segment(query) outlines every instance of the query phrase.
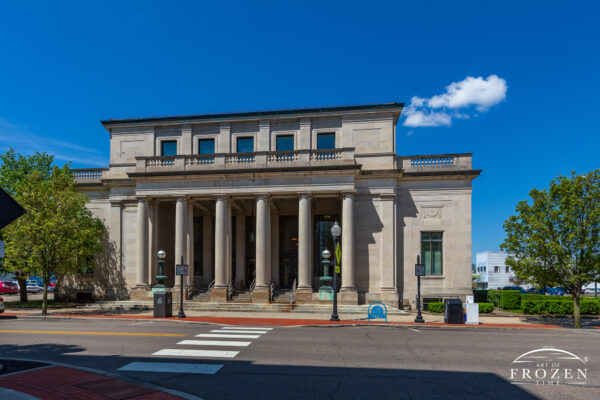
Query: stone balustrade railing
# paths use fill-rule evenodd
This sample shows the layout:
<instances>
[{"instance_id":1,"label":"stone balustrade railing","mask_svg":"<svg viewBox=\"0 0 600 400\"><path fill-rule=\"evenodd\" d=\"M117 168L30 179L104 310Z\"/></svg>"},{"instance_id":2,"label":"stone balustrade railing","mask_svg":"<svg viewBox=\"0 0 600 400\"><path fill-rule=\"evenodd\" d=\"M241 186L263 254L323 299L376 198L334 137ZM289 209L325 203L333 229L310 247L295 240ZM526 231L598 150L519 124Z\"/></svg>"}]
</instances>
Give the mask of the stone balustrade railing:
<instances>
[{"instance_id":1,"label":"stone balustrade railing","mask_svg":"<svg viewBox=\"0 0 600 400\"><path fill-rule=\"evenodd\" d=\"M83 169L71 169L71 173L73 174L74 179L78 182L89 182L91 181L100 182L103 172L109 170L106 168L87 168Z\"/></svg>"},{"instance_id":2,"label":"stone balustrade railing","mask_svg":"<svg viewBox=\"0 0 600 400\"><path fill-rule=\"evenodd\" d=\"M209 155L184 155L168 156L136 157L136 173L152 172L185 171L223 169L272 168L280 168L339 164L354 164L354 148L342 148L340 149L315 150L274 151L270 152L235 153L220 153Z\"/></svg>"},{"instance_id":3,"label":"stone balustrade railing","mask_svg":"<svg viewBox=\"0 0 600 400\"><path fill-rule=\"evenodd\" d=\"M405 156L398 157L398 165L406 172L421 172L426 171L449 170L459 169L464 170L472 170L472 153L459 153L457 154L425 155Z\"/></svg>"}]
</instances>

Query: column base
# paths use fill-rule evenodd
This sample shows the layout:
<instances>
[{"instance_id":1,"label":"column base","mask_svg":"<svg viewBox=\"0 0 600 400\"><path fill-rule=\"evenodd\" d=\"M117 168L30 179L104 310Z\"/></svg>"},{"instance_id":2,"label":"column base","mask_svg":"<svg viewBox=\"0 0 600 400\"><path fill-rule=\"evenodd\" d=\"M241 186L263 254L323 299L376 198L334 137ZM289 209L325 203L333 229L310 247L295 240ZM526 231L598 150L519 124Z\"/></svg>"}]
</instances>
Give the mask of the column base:
<instances>
[{"instance_id":1,"label":"column base","mask_svg":"<svg viewBox=\"0 0 600 400\"><path fill-rule=\"evenodd\" d=\"M312 300L313 291L312 288L298 288L295 294L295 301L298 302L311 302Z\"/></svg>"},{"instance_id":2,"label":"column base","mask_svg":"<svg viewBox=\"0 0 600 400\"><path fill-rule=\"evenodd\" d=\"M356 289L355 288L349 289L351 288L347 289L342 288L339 294L339 303L343 305L358 305L358 293Z\"/></svg>"},{"instance_id":3,"label":"column base","mask_svg":"<svg viewBox=\"0 0 600 400\"><path fill-rule=\"evenodd\" d=\"M131 290L130 293L130 300L135 301L147 301L149 297L152 293L148 291L148 287L144 286L137 286Z\"/></svg>"},{"instance_id":4,"label":"column base","mask_svg":"<svg viewBox=\"0 0 600 400\"><path fill-rule=\"evenodd\" d=\"M270 300L270 296L269 289L268 287L261 288L263 287L255 287L255 288L252 293L252 303L268 304Z\"/></svg>"},{"instance_id":5,"label":"column base","mask_svg":"<svg viewBox=\"0 0 600 400\"><path fill-rule=\"evenodd\" d=\"M210 301L213 302L226 303L228 300L228 288L226 287L221 288L215 287L214 286L211 290L210 295Z\"/></svg>"},{"instance_id":6,"label":"column base","mask_svg":"<svg viewBox=\"0 0 600 400\"><path fill-rule=\"evenodd\" d=\"M396 292L382 292L376 293L370 292L372 293L366 293L365 298L367 305L375 301L380 301L387 305L395 308L399 308L400 302L399 294Z\"/></svg>"}]
</instances>

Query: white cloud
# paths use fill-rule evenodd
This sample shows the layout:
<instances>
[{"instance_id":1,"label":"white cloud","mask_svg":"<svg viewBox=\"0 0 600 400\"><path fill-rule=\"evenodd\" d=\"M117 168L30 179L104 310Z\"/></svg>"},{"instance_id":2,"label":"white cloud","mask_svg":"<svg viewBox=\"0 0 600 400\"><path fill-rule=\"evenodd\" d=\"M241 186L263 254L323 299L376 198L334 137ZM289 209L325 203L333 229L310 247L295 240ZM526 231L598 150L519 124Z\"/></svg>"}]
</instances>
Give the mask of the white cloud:
<instances>
[{"instance_id":1,"label":"white cloud","mask_svg":"<svg viewBox=\"0 0 600 400\"><path fill-rule=\"evenodd\" d=\"M470 118L469 108L473 107L480 112L485 112L491 107L506 99L507 85L505 80L494 74L486 78L480 77L475 78L470 76L459 82L454 82L446 87L446 92L429 98L423 98L416 96L412 97L411 102L404 112L405 120L403 126L416 127L451 126L453 118L466 119ZM467 109L462 112L457 111L460 109ZM440 111L433 111L440 108Z\"/></svg>"}]
</instances>

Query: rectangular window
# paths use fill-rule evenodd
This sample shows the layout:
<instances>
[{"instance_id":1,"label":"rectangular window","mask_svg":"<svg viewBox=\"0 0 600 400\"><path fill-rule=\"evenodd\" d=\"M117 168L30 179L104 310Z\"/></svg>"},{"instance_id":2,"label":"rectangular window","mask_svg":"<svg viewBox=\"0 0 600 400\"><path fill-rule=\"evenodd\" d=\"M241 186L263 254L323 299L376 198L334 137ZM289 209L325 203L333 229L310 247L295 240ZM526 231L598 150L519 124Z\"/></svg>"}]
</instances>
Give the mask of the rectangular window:
<instances>
[{"instance_id":1,"label":"rectangular window","mask_svg":"<svg viewBox=\"0 0 600 400\"><path fill-rule=\"evenodd\" d=\"M442 275L442 232L421 232L421 255L423 264L425 264L425 269L426 275Z\"/></svg>"},{"instance_id":2,"label":"rectangular window","mask_svg":"<svg viewBox=\"0 0 600 400\"><path fill-rule=\"evenodd\" d=\"M335 147L335 133L321 133L317 134L317 149L334 149Z\"/></svg>"},{"instance_id":3,"label":"rectangular window","mask_svg":"<svg viewBox=\"0 0 600 400\"><path fill-rule=\"evenodd\" d=\"M203 155L214 154L215 152L215 143L214 139L199 139L198 144L198 154Z\"/></svg>"},{"instance_id":4,"label":"rectangular window","mask_svg":"<svg viewBox=\"0 0 600 400\"><path fill-rule=\"evenodd\" d=\"M505 267L505 272L508 273L510 272L510 267L508 266Z\"/></svg>"},{"instance_id":5,"label":"rectangular window","mask_svg":"<svg viewBox=\"0 0 600 400\"><path fill-rule=\"evenodd\" d=\"M172 156L177 155L177 141L161 141L161 156Z\"/></svg>"},{"instance_id":6,"label":"rectangular window","mask_svg":"<svg viewBox=\"0 0 600 400\"><path fill-rule=\"evenodd\" d=\"M292 135L280 135L276 137L276 150L279 151L293 151L294 149L294 136Z\"/></svg>"},{"instance_id":7,"label":"rectangular window","mask_svg":"<svg viewBox=\"0 0 600 400\"><path fill-rule=\"evenodd\" d=\"M254 152L254 138L252 137L238 137L237 140L237 152L240 153L247 153Z\"/></svg>"},{"instance_id":8,"label":"rectangular window","mask_svg":"<svg viewBox=\"0 0 600 400\"><path fill-rule=\"evenodd\" d=\"M499 266L495 266L494 268L494 272L497 273L499 273Z\"/></svg>"}]
</instances>

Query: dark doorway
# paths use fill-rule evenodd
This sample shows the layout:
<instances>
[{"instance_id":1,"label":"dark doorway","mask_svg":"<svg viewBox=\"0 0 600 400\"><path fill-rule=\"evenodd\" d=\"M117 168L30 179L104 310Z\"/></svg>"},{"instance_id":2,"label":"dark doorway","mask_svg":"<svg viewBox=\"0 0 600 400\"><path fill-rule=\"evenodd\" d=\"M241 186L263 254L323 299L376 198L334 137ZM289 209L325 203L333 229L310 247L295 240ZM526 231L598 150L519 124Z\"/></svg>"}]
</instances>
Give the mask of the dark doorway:
<instances>
[{"instance_id":1,"label":"dark doorway","mask_svg":"<svg viewBox=\"0 0 600 400\"><path fill-rule=\"evenodd\" d=\"M314 215L314 251L314 278L317 279L325 274L322 265L322 258L321 254L323 250L328 249L331 255L330 259L333 263L333 257L335 256L335 252L333 240L331 233L331 228L337 219L339 223L338 215L329 214L327 215ZM329 276L332 276L332 267L329 270Z\"/></svg>"},{"instance_id":2,"label":"dark doorway","mask_svg":"<svg viewBox=\"0 0 600 400\"><path fill-rule=\"evenodd\" d=\"M256 222L256 216L247 216L246 219L246 277L247 287L249 288L251 284L256 278L256 261L255 257L256 251L255 230Z\"/></svg>"},{"instance_id":3,"label":"dark doorway","mask_svg":"<svg viewBox=\"0 0 600 400\"><path fill-rule=\"evenodd\" d=\"M294 281L298 275L298 216L280 216L279 221L280 226L279 228L280 236L279 240L280 262L279 261L280 269L280 288L285 289L291 289Z\"/></svg>"}]
</instances>

